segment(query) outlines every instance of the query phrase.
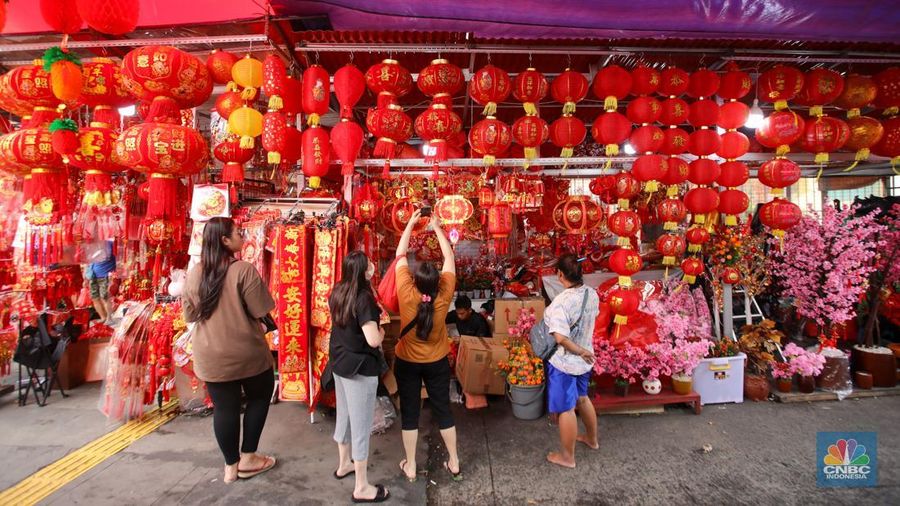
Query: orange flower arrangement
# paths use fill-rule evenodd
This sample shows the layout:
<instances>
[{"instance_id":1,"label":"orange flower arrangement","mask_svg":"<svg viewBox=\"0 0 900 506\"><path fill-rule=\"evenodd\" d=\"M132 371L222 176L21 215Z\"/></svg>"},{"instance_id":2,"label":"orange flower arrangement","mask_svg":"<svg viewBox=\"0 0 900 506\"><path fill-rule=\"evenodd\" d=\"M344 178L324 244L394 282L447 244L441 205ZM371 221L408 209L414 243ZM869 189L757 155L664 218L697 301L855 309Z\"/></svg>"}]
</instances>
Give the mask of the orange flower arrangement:
<instances>
[{"instance_id":1,"label":"orange flower arrangement","mask_svg":"<svg viewBox=\"0 0 900 506\"><path fill-rule=\"evenodd\" d=\"M544 383L544 368L543 361L534 354L529 343L524 340L515 339L502 341L508 352L508 359L498 362L497 367L510 385L527 386L540 385Z\"/></svg>"}]
</instances>

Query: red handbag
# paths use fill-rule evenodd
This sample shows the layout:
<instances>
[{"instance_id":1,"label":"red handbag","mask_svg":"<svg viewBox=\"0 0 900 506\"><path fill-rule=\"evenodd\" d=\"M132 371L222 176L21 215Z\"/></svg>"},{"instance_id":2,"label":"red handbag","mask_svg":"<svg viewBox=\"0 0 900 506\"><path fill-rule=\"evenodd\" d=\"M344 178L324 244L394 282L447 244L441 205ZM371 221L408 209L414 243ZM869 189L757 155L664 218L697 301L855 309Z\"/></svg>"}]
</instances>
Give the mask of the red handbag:
<instances>
[{"instance_id":1,"label":"red handbag","mask_svg":"<svg viewBox=\"0 0 900 506\"><path fill-rule=\"evenodd\" d=\"M383 306L393 313L399 313L399 298L397 293L396 276L396 264L401 257L396 257L391 263L380 282L377 289L378 297Z\"/></svg>"}]
</instances>

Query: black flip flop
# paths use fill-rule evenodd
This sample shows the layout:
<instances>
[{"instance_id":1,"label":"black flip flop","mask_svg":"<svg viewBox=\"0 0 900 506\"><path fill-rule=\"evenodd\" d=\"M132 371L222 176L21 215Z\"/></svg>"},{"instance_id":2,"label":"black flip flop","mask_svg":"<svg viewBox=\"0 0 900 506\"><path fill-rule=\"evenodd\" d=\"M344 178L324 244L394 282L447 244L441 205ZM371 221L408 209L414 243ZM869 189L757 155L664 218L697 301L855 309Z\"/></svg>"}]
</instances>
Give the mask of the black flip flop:
<instances>
[{"instance_id":1,"label":"black flip flop","mask_svg":"<svg viewBox=\"0 0 900 506\"><path fill-rule=\"evenodd\" d=\"M376 485L377 492L375 497L371 499L360 499L355 497L351 495L352 501L354 503L380 503L385 501L390 498L390 494L388 490L384 486L379 484L380 485Z\"/></svg>"},{"instance_id":2,"label":"black flip flop","mask_svg":"<svg viewBox=\"0 0 900 506\"><path fill-rule=\"evenodd\" d=\"M351 475L355 475L355 470L353 470L343 475L339 475L337 474L337 470L335 470L333 474L334 478L338 480L342 480L346 478Z\"/></svg>"},{"instance_id":3,"label":"black flip flop","mask_svg":"<svg viewBox=\"0 0 900 506\"><path fill-rule=\"evenodd\" d=\"M445 461L444 464L445 469L450 473L451 477L452 480L458 482L463 480L463 477L461 468L460 466L460 470L456 473L453 473L450 469L449 465L449 461Z\"/></svg>"}]
</instances>

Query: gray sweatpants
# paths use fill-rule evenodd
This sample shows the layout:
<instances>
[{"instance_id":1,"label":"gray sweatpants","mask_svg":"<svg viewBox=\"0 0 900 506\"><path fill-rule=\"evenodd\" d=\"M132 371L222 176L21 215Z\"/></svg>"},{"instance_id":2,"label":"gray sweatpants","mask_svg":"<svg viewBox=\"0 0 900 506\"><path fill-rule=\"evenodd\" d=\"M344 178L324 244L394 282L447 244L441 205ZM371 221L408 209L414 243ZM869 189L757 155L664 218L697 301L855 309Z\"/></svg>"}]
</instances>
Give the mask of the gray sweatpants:
<instances>
[{"instance_id":1,"label":"gray sweatpants","mask_svg":"<svg viewBox=\"0 0 900 506\"><path fill-rule=\"evenodd\" d=\"M347 379L334 373L336 401L336 423L334 435L334 440L340 444L351 444L352 460L357 461L364 461L368 459L370 435L373 421L378 381L378 377L357 375Z\"/></svg>"}]
</instances>

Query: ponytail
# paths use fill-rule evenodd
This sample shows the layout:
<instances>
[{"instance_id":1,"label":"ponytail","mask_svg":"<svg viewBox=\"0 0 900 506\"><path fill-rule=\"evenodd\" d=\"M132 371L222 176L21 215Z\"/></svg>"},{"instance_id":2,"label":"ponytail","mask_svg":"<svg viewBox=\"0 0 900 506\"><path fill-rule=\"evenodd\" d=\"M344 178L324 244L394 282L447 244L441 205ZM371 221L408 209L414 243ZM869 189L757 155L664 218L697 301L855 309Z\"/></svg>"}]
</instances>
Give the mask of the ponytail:
<instances>
[{"instance_id":1,"label":"ponytail","mask_svg":"<svg viewBox=\"0 0 900 506\"><path fill-rule=\"evenodd\" d=\"M437 295L440 278L440 274L433 264L423 262L419 266L415 275L415 284L418 291L422 294L422 298L417 307L417 311L415 319L416 327L416 335L420 340L427 341L434 325L434 301Z\"/></svg>"}]
</instances>

